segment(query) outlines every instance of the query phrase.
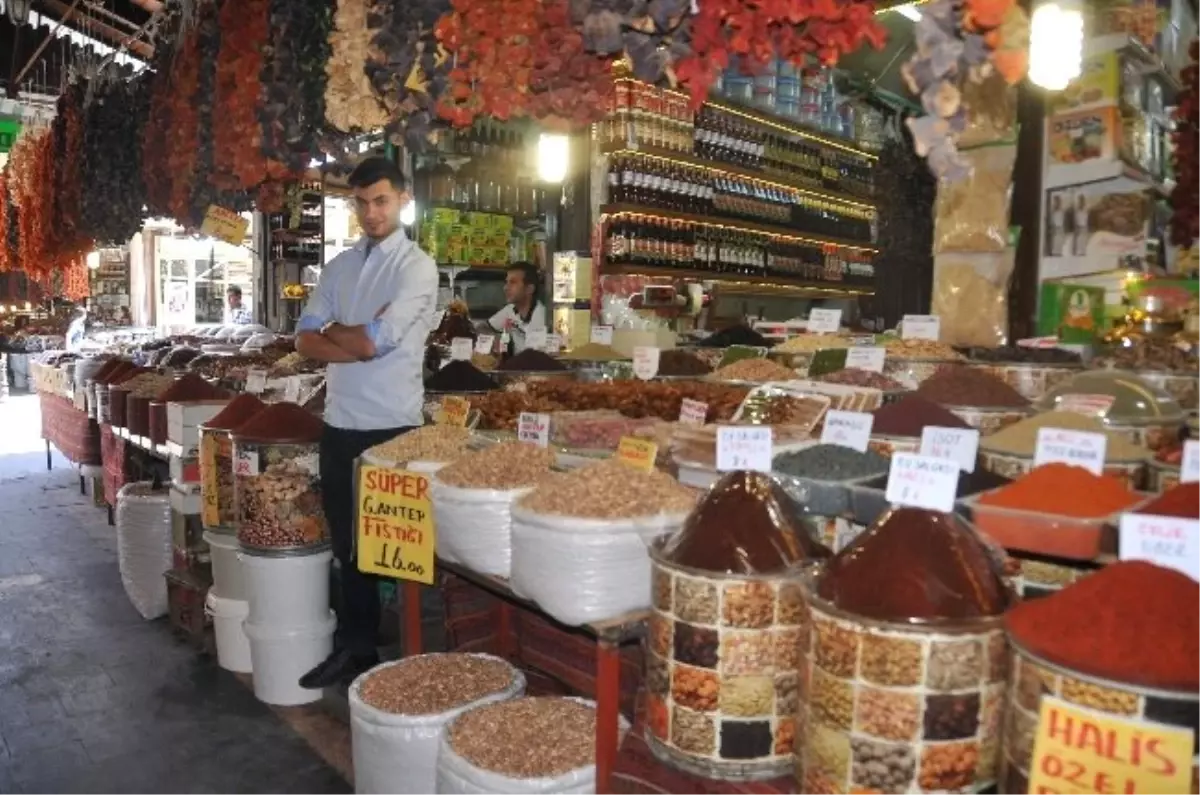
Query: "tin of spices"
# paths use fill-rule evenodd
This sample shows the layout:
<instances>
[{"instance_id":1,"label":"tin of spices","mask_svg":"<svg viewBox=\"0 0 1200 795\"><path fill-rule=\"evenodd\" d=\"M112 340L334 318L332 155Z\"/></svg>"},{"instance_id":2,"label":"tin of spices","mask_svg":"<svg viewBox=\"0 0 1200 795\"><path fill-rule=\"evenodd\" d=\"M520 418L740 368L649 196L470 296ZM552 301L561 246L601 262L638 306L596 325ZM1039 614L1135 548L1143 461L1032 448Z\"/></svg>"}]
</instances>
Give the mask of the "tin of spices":
<instances>
[{"instance_id":1,"label":"tin of spices","mask_svg":"<svg viewBox=\"0 0 1200 795\"><path fill-rule=\"evenodd\" d=\"M495 381L468 361L456 360L450 362L427 378L424 385L426 390L437 392L479 392L495 390L500 387Z\"/></svg>"},{"instance_id":2,"label":"tin of spices","mask_svg":"<svg viewBox=\"0 0 1200 795\"><path fill-rule=\"evenodd\" d=\"M961 365L943 366L917 388L917 395L945 406L964 406L1005 408L1027 407L1031 402L1005 382L981 370Z\"/></svg>"},{"instance_id":3,"label":"tin of spices","mask_svg":"<svg viewBox=\"0 0 1200 795\"><path fill-rule=\"evenodd\" d=\"M1004 582L1001 557L957 516L912 508L898 508L888 512L825 564L817 579L817 594L836 607L859 616L889 621L967 619L1000 615L1007 607L1012 596Z\"/></svg>"},{"instance_id":4,"label":"tin of spices","mask_svg":"<svg viewBox=\"0 0 1200 795\"><path fill-rule=\"evenodd\" d=\"M1036 655L1079 672L1124 683L1196 693L1200 685L1200 584L1182 573L1142 561L1122 561L1110 565L1046 597L1023 602L1009 611L1004 621L1011 638Z\"/></svg>"},{"instance_id":5,"label":"tin of spices","mask_svg":"<svg viewBox=\"0 0 1200 795\"><path fill-rule=\"evenodd\" d=\"M1175 486L1150 502L1138 508L1137 512L1142 514L1195 519L1200 519L1200 483L1193 482Z\"/></svg>"},{"instance_id":6,"label":"tin of spices","mask_svg":"<svg viewBox=\"0 0 1200 795\"><path fill-rule=\"evenodd\" d=\"M928 426L955 428L970 428L968 424L951 412L934 402L918 395L909 395L896 402L885 405L875 411L872 431L874 435L909 437L920 437L924 428Z\"/></svg>"},{"instance_id":7,"label":"tin of spices","mask_svg":"<svg viewBox=\"0 0 1200 795\"><path fill-rule=\"evenodd\" d=\"M1035 415L1008 426L980 440L980 448L989 452L1025 457L1033 456L1036 449L1038 433L1042 428L1060 428L1066 430L1106 434L1105 461L1130 461L1144 458L1147 453L1144 449L1128 441L1123 435L1107 430L1100 420L1073 412L1055 411Z\"/></svg>"},{"instance_id":8,"label":"tin of spices","mask_svg":"<svg viewBox=\"0 0 1200 795\"><path fill-rule=\"evenodd\" d=\"M562 371L567 367L555 358L539 350L528 348L520 353L505 359L501 362L497 369L506 372L539 372Z\"/></svg>"},{"instance_id":9,"label":"tin of spices","mask_svg":"<svg viewBox=\"0 0 1200 795\"><path fill-rule=\"evenodd\" d=\"M205 428L213 430L234 430L267 407L265 403L252 394L241 394L234 398L217 414L203 424Z\"/></svg>"},{"instance_id":10,"label":"tin of spices","mask_svg":"<svg viewBox=\"0 0 1200 795\"><path fill-rule=\"evenodd\" d=\"M1082 518L1103 517L1122 510L1139 501L1139 494L1128 489L1119 479L1103 475L1098 476L1083 468L1060 463L1052 463L1037 467L1007 486L979 495L978 504L1063 516Z\"/></svg>"},{"instance_id":11,"label":"tin of spices","mask_svg":"<svg viewBox=\"0 0 1200 795\"><path fill-rule=\"evenodd\" d=\"M321 418L307 411L297 404L284 402L269 405L235 430L238 440L287 443L312 443L320 441L325 426Z\"/></svg>"},{"instance_id":12,"label":"tin of spices","mask_svg":"<svg viewBox=\"0 0 1200 795\"><path fill-rule=\"evenodd\" d=\"M660 552L662 559L675 565L713 572L748 574L780 572L800 563L828 557L831 551L812 539L801 519L797 507L776 482L764 474L735 470L726 474L713 486L688 517L680 531L666 541Z\"/></svg>"},{"instance_id":13,"label":"tin of spices","mask_svg":"<svg viewBox=\"0 0 1200 795\"><path fill-rule=\"evenodd\" d=\"M890 461L872 450L861 452L841 445L820 444L805 449L777 456L774 460L772 469L782 473L799 477L835 481L863 478L887 472L890 466Z\"/></svg>"}]
</instances>

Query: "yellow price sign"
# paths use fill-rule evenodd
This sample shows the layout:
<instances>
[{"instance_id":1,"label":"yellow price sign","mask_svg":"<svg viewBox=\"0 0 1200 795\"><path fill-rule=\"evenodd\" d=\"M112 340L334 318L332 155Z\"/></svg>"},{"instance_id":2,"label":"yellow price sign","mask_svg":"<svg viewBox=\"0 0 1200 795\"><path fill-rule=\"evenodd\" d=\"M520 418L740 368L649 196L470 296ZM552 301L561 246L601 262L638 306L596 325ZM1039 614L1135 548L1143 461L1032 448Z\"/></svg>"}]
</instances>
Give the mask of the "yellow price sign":
<instances>
[{"instance_id":1,"label":"yellow price sign","mask_svg":"<svg viewBox=\"0 0 1200 795\"><path fill-rule=\"evenodd\" d=\"M435 545L435 537L428 478L422 473L364 464L360 466L358 478L357 545L357 565L361 572L433 585Z\"/></svg>"},{"instance_id":2,"label":"yellow price sign","mask_svg":"<svg viewBox=\"0 0 1200 795\"><path fill-rule=\"evenodd\" d=\"M437 423L465 428L470 410L470 402L465 398L454 396L447 396L442 399L441 408L437 417Z\"/></svg>"},{"instance_id":3,"label":"yellow price sign","mask_svg":"<svg viewBox=\"0 0 1200 795\"><path fill-rule=\"evenodd\" d=\"M653 442L632 437L621 437L617 451L617 459L622 463L633 468L648 472L654 470L657 454L658 446Z\"/></svg>"},{"instance_id":4,"label":"yellow price sign","mask_svg":"<svg viewBox=\"0 0 1200 795\"><path fill-rule=\"evenodd\" d=\"M1057 698L1045 696L1042 700L1028 785L1028 793L1162 793L1170 795L1190 792L1193 734L1189 729L1132 719L1123 719L1076 706Z\"/></svg>"},{"instance_id":5,"label":"yellow price sign","mask_svg":"<svg viewBox=\"0 0 1200 795\"><path fill-rule=\"evenodd\" d=\"M248 227L249 221L240 214L214 204L208 206L201 228L201 233L221 240L234 245L240 245L244 242Z\"/></svg>"},{"instance_id":6,"label":"yellow price sign","mask_svg":"<svg viewBox=\"0 0 1200 795\"><path fill-rule=\"evenodd\" d=\"M222 526L220 511L220 497L219 460L222 446L225 446L224 455L227 460L231 459L231 442L228 435L207 433L200 436L200 448L201 502L202 524L206 527L217 527Z\"/></svg>"}]
</instances>

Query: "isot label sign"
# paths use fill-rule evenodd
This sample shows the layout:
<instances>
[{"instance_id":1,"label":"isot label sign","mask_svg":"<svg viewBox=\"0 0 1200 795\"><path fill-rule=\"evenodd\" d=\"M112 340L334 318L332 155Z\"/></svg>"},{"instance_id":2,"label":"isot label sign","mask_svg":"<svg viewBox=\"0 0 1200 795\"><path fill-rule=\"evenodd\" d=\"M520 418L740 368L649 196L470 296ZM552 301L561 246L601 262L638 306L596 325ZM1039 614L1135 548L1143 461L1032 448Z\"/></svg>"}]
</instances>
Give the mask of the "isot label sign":
<instances>
[{"instance_id":1,"label":"isot label sign","mask_svg":"<svg viewBox=\"0 0 1200 795\"><path fill-rule=\"evenodd\" d=\"M421 473L363 464L359 471L359 486L357 544L357 564L360 571L387 577L414 581L429 584L433 584L435 539L428 479Z\"/></svg>"},{"instance_id":2,"label":"isot label sign","mask_svg":"<svg viewBox=\"0 0 1200 795\"><path fill-rule=\"evenodd\" d=\"M936 426L927 426L922 431L920 450L921 455L951 460L957 462L962 471L970 473L974 472L980 435L978 430L972 429L951 428Z\"/></svg>"}]
</instances>

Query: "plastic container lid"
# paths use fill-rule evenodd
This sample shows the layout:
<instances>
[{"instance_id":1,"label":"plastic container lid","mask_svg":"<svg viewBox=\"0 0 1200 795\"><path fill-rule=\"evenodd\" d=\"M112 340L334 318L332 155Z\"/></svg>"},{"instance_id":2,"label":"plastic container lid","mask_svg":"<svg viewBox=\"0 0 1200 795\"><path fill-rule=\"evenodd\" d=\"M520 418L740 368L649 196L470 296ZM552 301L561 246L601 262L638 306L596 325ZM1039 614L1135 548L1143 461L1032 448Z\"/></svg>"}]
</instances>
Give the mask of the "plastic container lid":
<instances>
[{"instance_id":1,"label":"plastic container lid","mask_svg":"<svg viewBox=\"0 0 1200 795\"><path fill-rule=\"evenodd\" d=\"M1111 405L1105 407L1099 402L1094 415L1107 426L1135 426L1162 423L1182 422L1185 414L1179 404L1170 394L1128 371L1115 370L1084 371L1052 389L1035 404L1038 411L1054 411L1068 395L1112 397Z\"/></svg>"}]
</instances>

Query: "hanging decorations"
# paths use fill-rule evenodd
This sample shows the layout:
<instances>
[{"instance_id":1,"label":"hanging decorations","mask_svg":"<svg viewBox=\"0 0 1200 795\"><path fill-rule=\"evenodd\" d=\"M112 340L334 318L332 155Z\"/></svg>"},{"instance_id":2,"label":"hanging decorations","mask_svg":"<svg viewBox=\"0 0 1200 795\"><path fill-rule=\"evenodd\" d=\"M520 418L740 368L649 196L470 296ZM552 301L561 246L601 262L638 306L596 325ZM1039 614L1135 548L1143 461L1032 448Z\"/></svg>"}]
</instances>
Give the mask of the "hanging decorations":
<instances>
[{"instance_id":1,"label":"hanging decorations","mask_svg":"<svg viewBox=\"0 0 1200 795\"><path fill-rule=\"evenodd\" d=\"M692 0L658 0L649 4L635 0L573 0L570 4L571 22L581 31L587 51L602 55L627 57L635 78L649 83L674 82L674 64L693 53L689 43Z\"/></svg>"},{"instance_id":2,"label":"hanging decorations","mask_svg":"<svg viewBox=\"0 0 1200 795\"><path fill-rule=\"evenodd\" d=\"M901 70L909 89L920 98L926 115L907 120L917 153L925 158L933 175L956 182L967 176L970 167L957 148L958 136L966 129L967 118L961 92L965 81L980 83L995 70L1012 86L1023 77L1028 65L1029 26L1027 17L1014 0L970 0L959 6L949 0L934 0L921 6L922 19L914 26L917 51Z\"/></svg>"},{"instance_id":3,"label":"hanging decorations","mask_svg":"<svg viewBox=\"0 0 1200 795\"><path fill-rule=\"evenodd\" d=\"M141 171L142 147L129 147L128 142L141 140L150 102L150 74L144 73L131 80L102 76L97 80L92 101L85 109L83 143L81 153L81 182L85 188L81 197L80 224L81 232L99 243L122 244L141 229L146 201Z\"/></svg>"},{"instance_id":4,"label":"hanging decorations","mask_svg":"<svg viewBox=\"0 0 1200 795\"><path fill-rule=\"evenodd\" d=\"M84 131L83 125L85 86L74 82L65 88L57 103L56 115L51 127L53 159L51 164L52 180L49 186L51 194L51 212L46 246L48 257L65 260L85 254L92 249L92 242L79 228L83 185L80 168Z\"/></svg>"},{"instance_id":5,"label":"hanging decorations","mask_svg":"<svg viewBox=\"0 0 1200 795\"><path fill-rule=\"evenodd\" d=\"M615 92L610 60L586 51L582 35L570 25L568 0L548 0L544 3L540 29L541 43L535 50L535 59L530 80L530 95L526 115L539 120L549 130L569 131L603 119L611 108Z\"/></svg>"},{"instance_id":6,"label":"hanging decorations","mask_svg":"<svg viewBox=\"0 0 1200 795\"><path fill-rule=\"evenodd\" d=\"M213 160L215 167L208 179L215 187L224 192L251 191L263 180L262 130L257 111L263 91L260 77L264 62L263 50L267 45L269 34L269 0L226 0L221 5L218 18L220 47L216 62L216 80L213 106L220 109L220 117L213 125Z\"/></svg>"},{"instance_id":7,"label":"hanging decorations","mask_svg":"<svg viewBox=\"0 0 1200 795\"><path fill-rule=\"evenodd\" d=\"M172 73L173 85L169 106L172 123L167 138L167 158L165 164L171 175L169 206L172 217L185 226L191 221L191 203L193 182L197 176L199 136L199 109L196 104L201 58L198 30L192 29L185 33L175 59Z\"/></svg>"},{"instance_id":8,"label":"hanging decorations","mask_svg":"<svg viewBox=\"0 0 1200 795\"><path fill-rule=\"evenodd\" d=\"M1170 240L1174 245L1186 248L1194 246L1200 235L1200 164L1197 159L1200 155L1200 126L1197 121L1200 116L1200 78L1197 61L1200 56L1200 44L1194 39L1188 47L1190 62L1180 73L1183 87L1179 93L1174 116L1176 127L1172 135L1172 158L1176 184L1169 199L1173 210L1170 224Z\"/></svg>"},{"instance_id":9,"label":"hanging decorations","mask_svg":"<svg viewBox=\"0 0 1200 795\"><path fill-rule=\"evenodd\" d=\"M330 53L329 37L332 26L332 17L327 0L270 0L269 5L269 28L272 41L260 78L262 85L259 101L259 119L262 130L262 152L266 160L268 178L278 180L302 174L318 150L318 134L325 120L326 66Z\"/></svg>"},{"instance_id":10,"label":"hanging decorations","mask_svg":"<svg viewBox=\"0 0 1200 795\"><path fill-rule=\"evenodd\" d=\"M45 187L50 184L53 139L49 128L25 129L10 151L10 172L14 179L13 199L17 209L19 239L18 260L21 269L32 275L49 271L46 241L52 207L52 192Z\"/></svg>"},{"instance_id":11,"label":"hanging decorations","mask_svg":"<svg viewBox=\"0 0 1200 795\"><path fill-rule=\"evenodd\" d=\"M333 29L329 36L330 56L326 65L325 116L328 123L343 133L363 132L381 128L388 124L390 117L383 102L373 90L365 69L372 42L379 29L368 25L369 17L379 18L374 12L375 0L338 0L333 20Z\"/></svg>"},{"instance_id":12,"label":"hanging decorations","mask_svg":"<svg viewBox=\"0 0 1200 795\"><path fill-rule=\"evenodd\" d=\"M8 241L8 226L11 209L8 186L8 174L6 169L0 171L0 273L8 271L15 266Z\"/></svg>"},{"instance_id":13,"label":"hanging decorations","mask_svg":"<svg viewBox=\"0 0 1200 795\"><path fill-rule=\"evenodd\" d=\"M201 223L209 206L215 204L233 210L247 210L251 208L247 194L223 190L218 185L221 181L213 177L217 172L216 129L225 123L225 115L216 98L218 62L221 50L220 8L231 3L220 0L203 3L196 11L196 31L199 60L194 104L197 111L197 133L196 178L192 181L189 202L189 221L193 224Z\"/></svg>"}]
</instances>

